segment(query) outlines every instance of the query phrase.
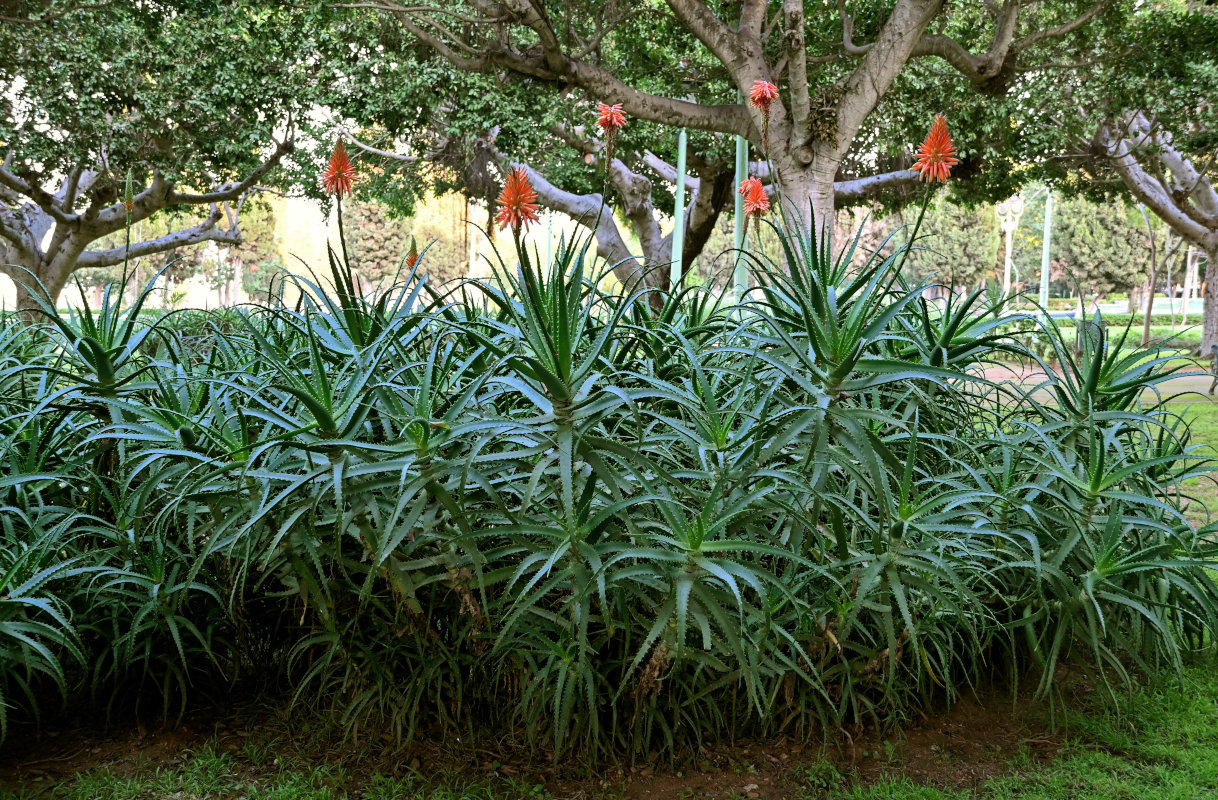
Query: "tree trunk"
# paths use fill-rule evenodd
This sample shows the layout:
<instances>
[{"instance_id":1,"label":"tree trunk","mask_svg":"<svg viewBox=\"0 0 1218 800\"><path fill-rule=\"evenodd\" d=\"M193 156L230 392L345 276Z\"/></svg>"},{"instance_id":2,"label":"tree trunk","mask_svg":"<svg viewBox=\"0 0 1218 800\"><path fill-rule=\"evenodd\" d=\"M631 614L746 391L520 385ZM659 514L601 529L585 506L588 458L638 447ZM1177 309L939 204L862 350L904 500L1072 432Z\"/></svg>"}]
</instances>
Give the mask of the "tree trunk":
<instances>
[{"instance_id":1,"label":"tree trunk","mask_svg":"<svg viewBox=\"0 0 1218 800\"><path fill-rule=\"evenodd\" d=\"M1205 250L1207 261L1204 278L1203 313L1203 326L1200 356L1206 357L1210 355L1213 346L1218 343L1218 247Z\"/></svg>"},{"instance_id":2,"label":"tree trunk","mask_svg":"<svg viewBox=\"0 0 1218 800\"><path fill-rule=\"evenodd\" d=\"M38 315L34 312L42 308L35 299L34 290L42 294L45 290L44 299L49 299L52 305L56 305L67 281L67 274L56 270L45 269L41 270L31 270L34 275L18 270L5 271L14 282L16 289L16 310L20 311L26 319L33 319ZM35 276L41 284L41 290L35 280Z\"/></svg>"},{"instance_id":3,"label":"tree trunk","mask_svg":"<svg viewBox=\"0 0 1218 800\"><path fill-rule=\"evenodd\" d=\"M832 253L832 234L835 215L835 181L839 160L827 149L816 153L811 164L805 165L801 164L795 154L787 154L785 158L780 159L785 165L775 164L777 184L784 212L791 222L800 226L801 236L814 230L817 244L827 243Z\"/></svg>"},{"instance_id":4,"label":"tree trunk","mask_svg":"<svg viewBox=\"0 0 1218 800\"><path fill-rule=\"evenodd\" d=\"M809 152L804 146L772 153L773 173L781 200L783 215L791 223L799 226L801 236L815 229L816 243L827 241L832 251L834 208L836 197L833 182L836 178L840 158L829 142L816 142Z\"/></svg>"}]
</instances>

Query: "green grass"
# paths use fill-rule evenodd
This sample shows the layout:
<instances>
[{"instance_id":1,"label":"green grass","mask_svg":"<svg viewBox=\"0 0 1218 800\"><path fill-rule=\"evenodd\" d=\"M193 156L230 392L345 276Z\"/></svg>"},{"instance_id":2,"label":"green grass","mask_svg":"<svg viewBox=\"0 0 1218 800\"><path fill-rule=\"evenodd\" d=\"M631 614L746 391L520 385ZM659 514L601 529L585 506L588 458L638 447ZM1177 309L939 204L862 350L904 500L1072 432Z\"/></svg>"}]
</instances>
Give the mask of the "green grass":
<instances>
[{"instance_id":1,"label":"green grass","mask_svg":"<svg viewBox=\"0 0 1218 800\"><path fill-rule=\"evenodd\" d=\"M34 788L10 793L0 791L0 800L30 800L35 797L63 800L225 800L418 800L543 800L553 796L540 784L504 778L478 780L444 774L429 777L413 774L398 778L384 774L358 775L340 766L311 764L305 759L289 761L280 767L278 758L266 764L250 758L249 753L218 753L210 746L186 756L178 767L149 764L135 774L98 768L46 792L35 783Z\"/></svg>"},{"instance_id":2,"label":"green grass","mask_svg":"<svg viewBox=\"0 0 1218 800\"><path fill-rule=\"evenodd\" d=\"M899 776L874 785L835 793L834 797L858 800L1188 800L1214 797L1218 790L1218 679L1211 668L1198 668L1188 672L1185 681L1154 690L1142 690L1120 700L1118 707L1109 711L1068 714L1065 724L1071 740L1056 760L1046 765L1015 767L1010 775L991 781L976 791L946 791L917 784ZM803 796L810 799L819 795L812 793Z\"/></svg>"},{"instance_id":3,"label":"green grass","mask_svg":"<svg viewBox=\"0 0 1218 800\"><path fill-rule=\"evenodd\" d=\"M1193 398L1173 404L1190 423L1194 442L1206 445L1213 449L1208 453L1218 458L1218 402ZM1208 515L1201 507L1190 511L1190 517L1196 522L1207 521L1207 517L1218 510L1218 481L1212 476L1203 476L1186 480L1183 485L1186 491L1208 510Z\"/></svg>"}]
</instances>

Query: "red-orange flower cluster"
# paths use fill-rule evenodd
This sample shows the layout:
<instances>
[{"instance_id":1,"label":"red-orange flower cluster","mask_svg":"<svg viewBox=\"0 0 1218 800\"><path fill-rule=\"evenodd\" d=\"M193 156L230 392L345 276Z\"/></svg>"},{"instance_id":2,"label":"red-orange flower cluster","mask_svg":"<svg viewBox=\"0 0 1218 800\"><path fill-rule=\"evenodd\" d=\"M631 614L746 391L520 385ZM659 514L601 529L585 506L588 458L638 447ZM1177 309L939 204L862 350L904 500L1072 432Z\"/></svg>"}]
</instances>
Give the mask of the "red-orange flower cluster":
<instances>
[{"instance_id":1,"label":"red-orange flower cluster","mask_svg":"<svg viewBox=\"0 0 1218 800\"><path fill-rule=\"evenodd\" d=\"M753 106L761 111L764 115L768 116L771 105L779 96L777 87L772 82L758 80L754 82L754 86L750 93L750 101Z\"/></svg>"},{"instance_id":2,"label":"red-orange flower cluster","mask_svg":"<svg viewBox=\"0 0 1218 800\"><path fill-rule=\"evenodd\" d=\"M770 203L761 181L755 177L749 177L742 181L738 190L740 194L744 196L744 211L747 216L754 217L759 217L769 211Z\"/></svg>"},{"instance_id":3,"label":"red-orange flower cluster","mask_svg":"<svg viewBox=\"0 0 1218 800\"><path fill-rule=\"evenodd\" d=\"M598 103L597 107L598 115L597 125L609 135L611 135L625 126L626 118L622 109L622 104L616 104L610 105L603 103Z\"/></svg>"},{"instance_id":4,"label":"red-orange flower cluster","mask_svg":"<svg viewBox=\"0 0 1218 800\"><path fill-rule=\"evenodd\" d=\"M522 167L515 167L509 172L503 189L497 199L497 203L500 207L496 219L501 229L509 227L517 229L539 220L538 213L537 195Z\"/></svg>"},{"instance_id":5,"label":"red-orange flower cluster","mask_svg":"<svg viewBox=\"0 0 1218 800\"><path fill-rule=\"evenodd\" d=\"M327 194L334 195L340 198L345 194L350 195L356 176L355 170L349 158L342 140L338 139L328 163L322 174L320 182L322 187Z\"/></svg>"},{"instance_id":6,"label":"red-orange flower cluster","mask_svg":"<svg viewBox=\"0 0 1218 800\"><path fill-rule=\"evenodd\" d=\"M945 117L941 114L936 116L929 133L917 153L916 162L910 169L920 172L922 180L939 181L947 181L951 168L959 163L948 131Z\"/></svg>"},{"instance_id":7,"label":"red-orange flower cluster","mask_svg":"<svg viewBox=\"0 0 1218 800\"><path fill-rule=\"evenodd\" d=\"M597 124L604 132L606 141L605 154L605 170L613 160L615 143L617 133L625 124L626 118L622 110L622 104L609 105L604 103L598 103L597 107L598 115Z\"/></svg>"},{"instance_id":8,"label":"red-orange flower cluster","mask_svg":"<svg viewBox=\"0 0 1218 800\"><path fill-rule=\"evenodd\" d=\"M762 128L763 141L768 151L768 126L771 106L779 96L777 87L771 82L758 80L754 82L754 86L750 93L750 103L761 112L763 117Z\"/></svg>"}]
</instances>

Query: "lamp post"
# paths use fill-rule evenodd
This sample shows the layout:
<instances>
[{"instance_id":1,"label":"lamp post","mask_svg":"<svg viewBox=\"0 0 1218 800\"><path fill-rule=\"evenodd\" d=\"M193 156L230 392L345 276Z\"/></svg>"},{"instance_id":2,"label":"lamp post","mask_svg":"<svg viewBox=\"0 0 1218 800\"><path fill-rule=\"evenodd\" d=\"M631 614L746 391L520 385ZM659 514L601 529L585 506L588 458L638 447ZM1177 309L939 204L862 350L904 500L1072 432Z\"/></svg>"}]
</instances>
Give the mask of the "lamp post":
<instances>
[{"instance_id":1,"label":"lamp post","mask_svg":"<svg viewBox=\"0 0 1218 800\"><path fill-rule=\"evenodd\" d=\"M674 195L674 226L671 243L670 290L675 292L678 284L682 278L684 230L685 226L685 188L687 165L687 131L682 127L678 136L677 180Z\"/></svg>"},{"instance_id":2,"label":"lamp post","mask_svg":"<svg viewBox=\"0 0 1218 800\"><path fill-rule=\"evenodd\" d=\"M732 294L734 302L742 302L748 291L748 265L743 251L745 246L744 211L744 198L739 191L734 191L734 229L735 261L733 273L733 290ZM748 142L743 136L737 136L735 156L735 188L737 189L748 175Z\"/></svg>"},{"instance_id":3,"label":"lamp post","mask_svg":"<svg viewBox=\"0 0 1218 800\"><path fill-rule=\"evenodd\" d=\"M1002 293L1003 299L1010 294L1013 263L1012 256L1012 238L1024 210L1024 200L1017 194L997 204L997 213L1005 242L1004 273Z\"/></svg>"},{"instance_id":4,"label":"lamp post","mask_svg":"<svg viewBox=\"0 0 1218 800\"><path fill-rule=\"evenodd\" d=\"M1042 309L1048 309L1048 304L1050 281L1050 255L1053 213L1053 193L1052 188L1047 188L1043 234L1040 294L1039 298Z\"/></svg>"}]
</instances>

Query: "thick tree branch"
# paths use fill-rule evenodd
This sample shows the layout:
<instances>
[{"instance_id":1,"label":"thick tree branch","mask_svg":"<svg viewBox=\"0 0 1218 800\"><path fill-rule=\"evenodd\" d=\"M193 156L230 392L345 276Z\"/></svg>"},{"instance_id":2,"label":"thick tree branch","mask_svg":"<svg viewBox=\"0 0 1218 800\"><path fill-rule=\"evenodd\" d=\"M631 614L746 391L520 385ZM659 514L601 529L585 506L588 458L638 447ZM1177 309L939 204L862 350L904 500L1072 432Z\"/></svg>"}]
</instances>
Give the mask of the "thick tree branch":
<instances>
[{"instance_id":1,"label":"thick tree branch","mask_svg":"<svg viewBox=\"0 0 1218 800\"><path fill-rule=\"evenodd\" d=\"M682 258L682 273L687 272L692 267L694 259L703 251L721 215L729 204L733 195L734 173L730 170L719 170L709 168L700 174L697 181L698 187L693 194L686 220L684 243ZM667 247L671 252L671 235L666 238Z\"/></svg>"},{"instance_id":2,"label":"thick tree branch","mask_svg":"<svg viewBox=\"0 0 1218 800\"><path fill-rule=\"evenodd\" d=\"M172 205L181 204L207 204L236 200L249 191L272 169L280 163L283 157L295 151L294 138L290 136L278 144L271 155L239 182L229 182L208 193L197 194L169 192L168 203Z\"/></svg>"},{"instance_id":3,"label":"thick tree branch","mask_svg":"<svg viewBox=\"0 0 1218 800\"><path fill-rule=\"evenodd\" d=\"M677 169L650 151L645 151L643 158L644 163L666 181L675 184L677 180ZM685 181L687 191L698 191L698 178L687 174Z\"/></svg>"},{"instance_id":4,"label":"thick tree branch","mask_svg":"<svg viewBox=\"0 0 1218 800\"><path fill-rule=\"evenodd\" d=\"M843 97L838 106L838 141L832 143L839 157L853 139L865 119L873 110L903 68L923 31L941 7L943 0L897 0L875 41L868 49L861 62L845 81Z\"/></svg>"},{"instance_id":5,"label":"thick tree branch","mask_svg":"<svg viewBox=\"0 0 1218 800\"><path fill-rule=\"evenodd\" d=\"M737 34L701 0L667 0L667 4L677 18L717 59L730 69L743 63L744 55L740 47Z\"/></svg>"},{"instance_id":6,"label":"thick tree branch","mask_svg":"<svg viewBox=\"0 0 1218 800\"><path fill-rule=\"evenodd\" d=\"M1083 26L1112 1L1099 0L1085 12L1067 23L1039 31L1021 39L1015 39L1018 22L1022 8L1027 5L1019 0L1005 0L997 15L993 39L987 52L980 55L974 54L954 39L943 34L922 34L910 57L925 57L936 56L946 61L972 82L981 84L1015 67L1013 60L1024 50L1042 41L1063 36Z\"/></svg>"},{"instance_id":7,"label":"thick tree branch","mask_svg":"<svg viewBox=\"0 0 1218 800\"><path fill-rule=\"evenodd\" d=\"M865 55L871 48L870 44L858 45L853 40L853 22L846 9L845 0L837 0L837 8L842 27L842 42L843 48L847 54L855 56Z\"/></svg>"},{"instance_id":8,"label":"thick tree branch","mask_svg":"<svg viewBox=\"0 0 1218 800\"><path fill-rule=\"evenodd\" d=\"M1127 189L1142 203L1149 208L1179 234L1203 249L1212 250L1218 242L1218 232L1207 228L1184 211L1156 179L1144 169L1135 156L1135 149L1130 141L1117 135L1116 125L1104 123L1097 137L1097 143L1103 150L1113 168L1122 179Z\"/></svg>"},{"instance_id":9,"label":"thick tree branch","mask_svg":"<svg viewBox=\"0 0 1218 800\"><path fill-rule=\"evenodd\" d=\"M418 161L418 157L408 156L391 151L379 149L362 142L355 137L351 132L340 126L338 131L358 149L369 154L391 159L407 163L414 163Z\"/></svg>"},{"instance_id":10,"label":"thick tree branch","mask_svg":"<svg viewBox=\"0 0 1218 800\"><path fill-rule=\"evenodd\" d=\"M14 224L14 221L8 218L10 215L6 213L4 216L0 216L0 238L3 238L10 242L12 246L24 250L28 249L19 227Z\"/></svg>"},{"instance_id":11,"label":"thick tree branch","mask_svg":"<svg viewBox=\"0 0 1218 800\"><path fill-rule=\"evenodd\" d=\"M235 201L258 185L260 179L281 162L282 158L295 150L294 140L290 135L285 141L277 144L273 152L241 181L226 183L207 193L178 193L173 190L173 184L158 171L154 171L151 182L147 188L134 196L130 213L121 201L102 208L92 207L86 211L82 230L96 239L119 230L131 223L141 221L172 205L200 205Z\"/></svg>"},{"instance_id":12,"label":"thick tree branch","mask_svg":"<svg viewBox=\"0 0 1218 800\"><path fill-rule=\"evenodd\" d=\"M919 173L909 170L897 170L864 177L834 181L834 201L839 204L857 202L874 196L885 190L900 188L917 184L921 178ZM755 161L749 163L749 174L759 179L768 187L773 183L769 163ZM665 178L671 182L675 180L675 170L671 178Z\"/></svg>"},{"instance_id":13,"label":"thick tree branch","mask_svg":"<svg viewBox=\"0 0 1218 800\"><path fill-rule=\"evenodd\" d=\"M504 6L520 18L522 22L536 34L541 45L547 68L555 74L564 74L567 70L567 58L557 36L545 15L544 6L535 0L504 0Z\"/></svg>"},{"instance_id":14,"label":"thick tree branch","mask_svg":"<svg viewBox=\"0 0 1218 800\"><path fill-rule=\"evenodd\" d=\"M538 195L539 202L546 207L564 213L582 226L595 232L598 255L612 265L617 276L628 286L636 286L645 276L644 264L632 255L619 230L611 210L604 205L603 197L599 194L580 195L563 190L551 183L540 173L528 165L504 160L507 164L523 168Z\"/></svg>"},{"instance_id":15,"label":"thick tree branch","mask_svg":"<svg viewBox=\"0 0 1218 800\"><path fill-rule=\"evenodd\" d=\"M908 170L899 170L856 179L837 181L834 184L835 201L839 204L856 202L888 189L898 188L913 185L919 182L921 174Z\"/></svg>"},{"instance_id":16,"label":"thick tree branch","mask_svg":"<svg viewBox=\"0 0 1218 800\"><path fill-rule=\"evenodd\" d=\"M28 181L16 175L5 166L0 168L0 184L11 191L29 198L43 211L58 223L64 225L75 225L78 219L76 215L67 212L57 204L55 197L33 181Z\"/></svg>"},{"instance_id":17,"label":"thick tree branch","mask_svg":"<svg viewBox=\"0 0 1218 800\"><path fill-rule=\"evenodd\" d=\"M132 244L129 248L125 246L101 251L87 251L81 254L75 263L80 268L105 267L120 264L125 260L155 254L206 241L213 241L231 244L240 244L242 240L239 227L233 227L228 230L217 228L216 224L222 219L223 213L219 206L213 205L211 213L205 220L191 228L171 233L155 239Z\"/></svg>"},{"instance_id":18,"label":"thick tree branch","mask_svg":"<svg viewBox=\"0 0 1218 800\"><path fill-rule=\"evenodd\" d=\"M803 0L783 0L783 10L786 50L789 63L789 77L788 81L791 97L791 120L794 141L805 142L810 137L810 123L811 103L808 83L806 42L804 32L806 25L803 8Z\"/></svg>"},{"instance_id":19,"label":"thick tree branch","mask_svg":"<svg viewBox=\"0 0 1218 800\"><path fill-rule=\"evenodd\" d=\"M767 0L743 0L741 11L739 30L740 35L748 40L751 45L756 46L759 50L761 43L762 31L765 21L767 5Z\"/></svg>"}]
</instances>

